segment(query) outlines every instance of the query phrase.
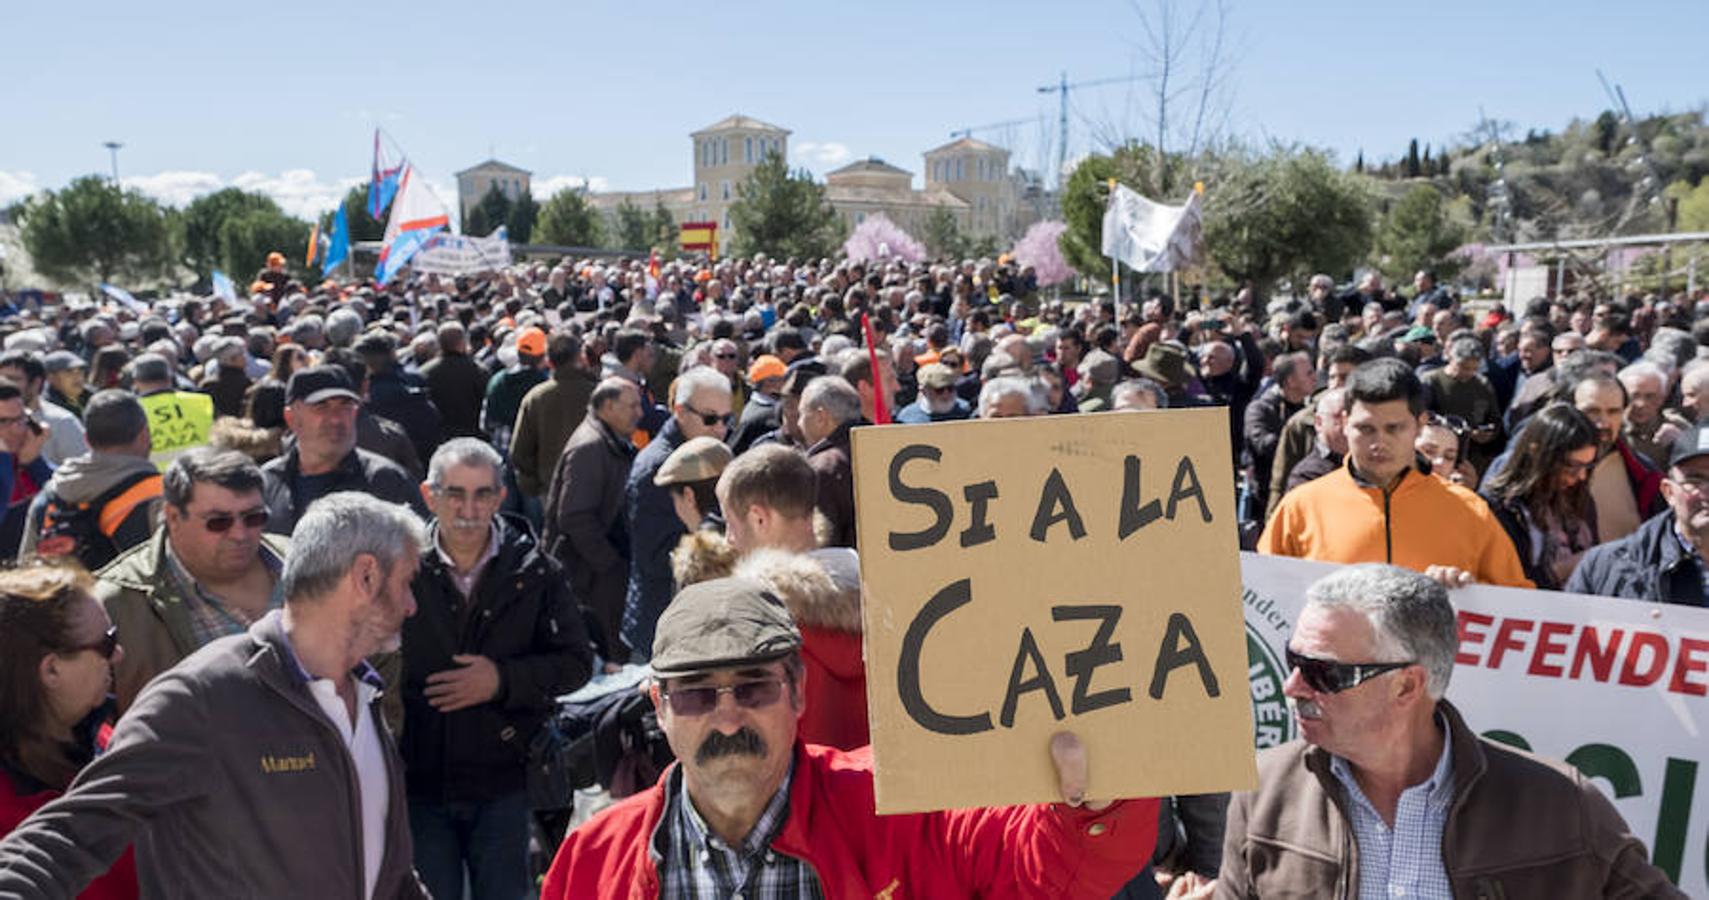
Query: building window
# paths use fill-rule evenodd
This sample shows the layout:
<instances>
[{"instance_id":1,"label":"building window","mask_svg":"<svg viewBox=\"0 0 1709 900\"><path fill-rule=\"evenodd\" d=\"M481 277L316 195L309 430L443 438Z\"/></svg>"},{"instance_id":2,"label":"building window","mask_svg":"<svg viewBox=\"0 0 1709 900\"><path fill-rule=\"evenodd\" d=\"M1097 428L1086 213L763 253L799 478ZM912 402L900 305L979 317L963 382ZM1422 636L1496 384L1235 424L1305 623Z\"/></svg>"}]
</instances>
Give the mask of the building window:
<instances>
[{"instance_id":1,"label":"building window","mask_svg":"<svg viewBox=\"0 0 1709 900\"><path fill-rule=\"evenodd\" d=\"M865 212L855 212L855 223L858 225L863 223L865 218Z\"/></svg>"},{"instance_id":2,"label":"building window","mask_svg":"<svg viewBox=\"0 0 1709 900\"><path fill-rule=\"evenodd\" d=\"M982 215L987 209L987 197L983 196L979 196L977 199L977 206L978 210Z\"/></svg>"},{"instance_id":3,"label":"building window","mask_svg":"<svg viewBox=\"0 0 1709 900\"><path fill-rule=\"evenodd\" d=\"M954 180L959 181L963 180L964 176L963 171L963 159L958 157L955 161L955 169Z\"/></svg>"},{"instance_id":4,"label":"building window","mask_svg":"<svg viewBox=\"0 0 1709 900\"><path fill-rule=\"evenodd\" d=\"M720 149L719 152L719 165L727 164L729 160L729 143L727 138L721 138L719 142Z\"/></svg>"},{"instance_id":5,"label":"building window","mask_svg":"<svg viewBox=\"0 0 1709 900\"><path fill-rule=\"evenodd\" d=\"M722 217L721 228L728 232L730 226L730 219L729 212L727 209L723 212Z\"/></svg>"},{"instance_id":6,"label":"building window","mask_svg":"<svg viewBox=\"0 0 1709 900\"><path fill-rule=\"evenodd\" d=\"M744 163L753 163L753 140L750 136L744 139Z\"/></svg>"},{"instance_id":7,"label":"building window","mask_svg":"<svg viewBox=\"0 0 1709 900\"><path fill-rule=\"evenodd\" d=\"M701 202L705 202L708 198L708 189L706 183L702 183L699 185L698 198Z\"/></svg>"},{"instance_id":8,"label":"building window","mask_svg":"<svg viewBox=\"0 0 1709 900\"><path fill-rule=\"evenodd\" d=\"M731 183L728 179L721 182L721 192L722 200L727 201L731 200Z\"/></svg>"}]
</instances>

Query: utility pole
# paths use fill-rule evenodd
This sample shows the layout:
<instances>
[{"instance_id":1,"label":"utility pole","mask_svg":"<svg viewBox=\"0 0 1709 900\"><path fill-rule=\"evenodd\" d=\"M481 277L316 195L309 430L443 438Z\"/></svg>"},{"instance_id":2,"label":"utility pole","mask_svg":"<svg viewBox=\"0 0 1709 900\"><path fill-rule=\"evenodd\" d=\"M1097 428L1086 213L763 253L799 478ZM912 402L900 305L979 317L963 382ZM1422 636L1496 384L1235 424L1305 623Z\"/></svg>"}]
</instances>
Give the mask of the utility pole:
<instances>
[{"instance_id":1,"label":"utility pole","mask_svg":"<svg viewBox=\"0 0 1709 900\"><path fill-rule=\"evenodd\" d=\"M119 184L119 177L117 161L117 156L118 150L124 146L123 143L115 141L107 141L102 145L110 150L112 175L112 181L115 186Z\"/></svg>"}]
</instances>

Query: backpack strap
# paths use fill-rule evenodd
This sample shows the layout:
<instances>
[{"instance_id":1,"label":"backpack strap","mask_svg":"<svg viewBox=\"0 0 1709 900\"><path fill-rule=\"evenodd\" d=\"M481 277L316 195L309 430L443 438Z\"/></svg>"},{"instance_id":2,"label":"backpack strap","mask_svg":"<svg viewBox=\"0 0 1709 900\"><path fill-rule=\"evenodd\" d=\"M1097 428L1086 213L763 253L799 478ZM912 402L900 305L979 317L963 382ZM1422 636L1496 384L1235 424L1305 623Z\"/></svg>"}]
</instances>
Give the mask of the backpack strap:
<instances>
[{"instance_id":1,"label":"backpack strap","mask_svg":"<svg viewBox=\"0 0 1709 900\"><path fill-rule=\"evenodd\" d=\"M99 513L98 526L100 533L110 539L138 505L148 502L162 494L162 476L157 473L147 473L135 478L102 506Z\"/></svg>"}]
</instances>

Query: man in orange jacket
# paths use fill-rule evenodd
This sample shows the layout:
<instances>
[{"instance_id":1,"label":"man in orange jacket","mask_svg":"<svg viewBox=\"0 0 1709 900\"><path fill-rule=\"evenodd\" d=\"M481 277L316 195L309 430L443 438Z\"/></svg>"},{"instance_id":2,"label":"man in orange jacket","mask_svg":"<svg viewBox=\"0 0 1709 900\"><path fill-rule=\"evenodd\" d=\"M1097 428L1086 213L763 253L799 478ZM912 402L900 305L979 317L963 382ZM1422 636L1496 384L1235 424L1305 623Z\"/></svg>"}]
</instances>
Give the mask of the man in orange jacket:
<instances>
[{"instance_id":1,"label":"man in orange jacket","mask_svg":"<svg viewBox=\"0 0 1709 900\"><path fill-rule=\"evenodd\" d=\"M1158 816L1156 800L1088 803L1086 748L1070 733L1058 733L1050 746L1065 803L884 816L875 814L870 752L847 753L798 741L796 725L805 708L801 689L800 634L780 600L752 580L726 578L692 584L677 595L656 623L651 694L661 727L678 759L656 786L613 806L566 836L542 887L541 898L737 896L914 897L1018 896L1106 898L1141 870L1153 852Z\"/></svg>"},{"instance_id":2,"label":"man in orange jacket","mask_svg":"<svg viewBox=\"0 0 1709 900\"><path fill-rule=\"evenodd\" d=\"M1425 573L1451 587L1474 582L1528 588L1535 585L1525 577L1515 549L1486 504L1476 494L1434 476L1418 461L1414 447L1425 409L1423 386L1410 367L1398 359L1379 359L1359 366L1346 384L1348 463L1337 471L1302 485L1285 495L1258 541L1260 553L1342 563L1384 562Z\"/></svg>"}]
</instances>

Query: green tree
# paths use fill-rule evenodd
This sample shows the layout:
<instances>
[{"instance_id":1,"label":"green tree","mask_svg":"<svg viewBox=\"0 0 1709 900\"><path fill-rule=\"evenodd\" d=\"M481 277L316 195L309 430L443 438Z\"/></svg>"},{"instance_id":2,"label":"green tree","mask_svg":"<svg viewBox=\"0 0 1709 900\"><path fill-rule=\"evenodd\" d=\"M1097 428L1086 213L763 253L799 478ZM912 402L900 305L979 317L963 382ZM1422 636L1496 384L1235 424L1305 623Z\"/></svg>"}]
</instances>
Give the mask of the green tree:
<instances>
[{"instance_id":1,"label":"green tree","mask_svg":"<svg viewBox=\"0 0 1709 900\"><path fill-rule=\"evenodd\" d=\"M924 224L923 233L923 240L933 257L943 259L956 259L965 258L967 243L961 231L955 214L947 208L941 206L934 209Z\"/></svg>"},{"instance_id":2,"label":"green tree","mask_svg":"<svg viewBox=\"0 0 1709 900\"><path fill-rule=\"evenodd\" d=\"M1452 278L1464 264L1450 255L1465 242L1466 231L1451 219L1441 191L1427 184L1420 184L1411 188L1394 204L1383 218L1376 236L1376 254L1380 269L1395 279L1408 279L1420 269L1433 269L1441 280Z\"/></svg>"},{"instance_id":3,"label":"green tree","mask_svg":"<svg viewBox=\"0 0 1709 900\"><path fill-rule=\"evenodd\" d=\"M343 201L352 243L360 241L380 241L384 238L385 221L368 215L367 194L367 184L353 186L347 193Z\"/></svg>"},{"instance_id":4,"label":"green tree","mask_svg":"<svg viewBox=\"0 0 1709 900\"><path fill-rule=\"evenodd\" d=\"M173 261L172 236L165 213L156 202L134 189L123 190L104 177L89 175L75 180L59 192L45 191L24 202L20 211L21 239L38 272L63 282L107 281L153 277L168 273Z\"/></svg>"},{"instance_id":5,"label":"green tree","mask_svg":"<svg viewBox=\"0 0 1709 900\"><path fill-rule=\"evenodd\" d=\"M650 216L638 206L625 199L615 210L615 249L636 250L646 250L650 248L654 231Z\"/></svg>"},{"instance_id":6,"label":"green tree","mask_svg":"<svg viewBox=\"0 0 1709 900\"><path fill-rule=\"evenodd\" d=\"M1262 292L1283 276L1293 276L1296 283L1315 272L1345 275L1369 252L1372 237L1371 200L1362 178L1336 169L1326 154L1318 150L1276 147L1263 156L1226 165L1221 177L1209 183L1204 214L1204 235L1210 260L1234 281L1255 283Z\"/></svg>"},{"instance_id":7,"label":"green tree","mask_svg":"<svg viewBox=\"0 0 1709 900\"><path fill-rule=\"evenodd\" d=\"M1213 182L1222 160L1207 155L1197 161L1196 169L1178 157L1159 158L1152 146L1130 144L1119 148L1111 155L1093 155L1082 161L1067 179L1061 198L1064 219L1069 226L1059 241L1065 257L1072 267L1083 274L1109 281L1109 259L1102 254L1102 222L1109 196L1108 180L1113 178L1149 197L1151 190L1140 186L1163 182L1165 202L1180 203L1185 190L1191 187L1190 172ZM971 255L974 248L965 246L964 251Z\"/></svg>"},{"instance_id":8,"label":"green tree","mask_svg":"<svg viewBox=\"0 0 1709 900\"><path fill-rule=\"evenodd\" d=\"M464 222L462 232L467 235L482 237L490 234L508 221L512 204L508 197L501 192L496 183L491 185L478 203L471 209L468 220Z\"/></svg>"},{"instance_id":9,"label":"green tree","mask_svg":"<svg viewBox=\"0 0 1709 900\"><path fill-rule=\"evenodd\" d=\"M308 277L309 271L303 264L310 228L308 223L285 214L274 205L270 208L252 208L230 215L221 223L218 234L219 256L223 269L239 281L263 268L268 252L278 251L286 256L290 270L299 278Z\"/></svg>"},{"instance_id":10,"label":"green tree","mask_svg":"<svg viewBox=\"0 0 1709 900\"><path fill-rule=\"evenodd\" d=\"M662 202L656 200L654 209L649 217L649 249L658 248L664 258L673 258L678 254L679 230L675 219Z\"/></svg>"},{"instance_id":11,"label":"green tree","mask_svg":"<svg viewBox=\"0 0 1709 900\"><path fill-rule=\"evenodd\" d=\"M1404 163L1404 177L1413 178L1419 177L1422 172L1418 141L1414 137L1410 143Z\"/></svg>"},{"instance_id":12,"label":"green tree","mask_svg":"<svg viewBox=\"0 0 1709 900\"><path fill-rule=\"evenodd\" d=\"M511 242L521 244L529 243L538 219L539 206L533 197L531 191L524 191L511 205L511 209L505 222L508 232L508 237Z\"/></svg>"},{"instance_id":13,"label":"green tree","mask_svg":"<svg viewBox=\"0 0 1709 900\"><path fill-rule=\"evenodd\" d=\"M826 197L825 189L805 169L790 173L780 153L772 153L748 175L739 188L739 199L728 209L735 236L730 243L729 252L733 255L749 255L759 251L777 257L817 258L833 255L844 239L842 223Z\"/></svg>"},{"instance_id":14,"label":"green tree","mask_svg":"<svg viewBox=\"0 0 1709 900\"><path fill-rule=\"evenodd\" d=\"M566 188L551 196L541 209L536 226L539 242L552 245L583 247L600 247L603 243L603 224L600 214L590 206L582 189Z\"/></svg>"},{"instance_id":15,"label":"green tree","mask_svg":"<svg viewBox=\"0 0 1709 900\"><path fill-rule=\"evenodd\" d=\"M226 188L197 198L174 217L178 223L179 241L183 262L199 279L208 277L212 269L226 267L220 241L222 227L228 219L252 211L279 212L277 204L269 197L235 188Z\"/></svg>"},{"instance_id":16,"label":"green tree","mask_svg":"<svg viewBox=\"0 0 1709 900\"><path fill-rule=\"evenodd\" d=\"M1667 198L1678 203L1677 216L1674 230L1686 232L1709 231L1709 176L1698 182L1694 189L1686 181L1676 181L1665 190Z\"/></svg>"}]
</instances>

